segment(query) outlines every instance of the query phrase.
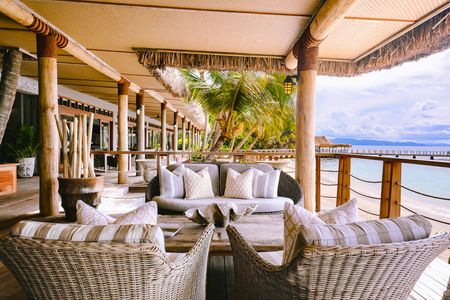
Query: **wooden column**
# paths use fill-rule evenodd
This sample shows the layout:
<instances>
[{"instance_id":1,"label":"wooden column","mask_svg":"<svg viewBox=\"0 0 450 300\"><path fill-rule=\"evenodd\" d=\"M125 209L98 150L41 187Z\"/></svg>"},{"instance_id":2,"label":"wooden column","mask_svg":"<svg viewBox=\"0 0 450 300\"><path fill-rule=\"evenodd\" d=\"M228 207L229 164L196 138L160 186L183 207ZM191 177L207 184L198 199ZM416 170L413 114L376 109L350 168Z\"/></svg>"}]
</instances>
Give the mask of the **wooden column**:
<instances>
[{"instance_id":1,"label":"wooden column","mask_svg":"<svg viewBox=\"0 0 450 300\"><path fill-rule=\"evenodd\" d=\"M383 161L383 171L381 192L380 209L380 218L388 218L399 217L401 208L400 206L401 202L401 162L393 162Z\"/></svg>"},{"instance_id":2,"label":"wooden column","mask_svg":"<svg viewBox=\"0 0 450 300\"><path fill-rule=\"evenodd\" d=\"M186 120L184 116L182 119L182 147L181 147L183 152L186 151Z\"/></svg>"},{"instance_id":3,"label":"wooden column","mask_svg":"<svg viewBox=\"0 0 450 300\"><path fill-rule=\"evenodd\" d=\"M57 51L56 38L53 36L41 35L37 35L38 76L39 96L38 94L39 106L39 134L40 142L39 165L39 181L40 185L39 196L39 207L41 216L53 216L59 214L59 202L60 198L58 192L59 185L58 180L59 156L60 152L59 145L59 137L54 117L54 114L58 115L58 101L57 70Z\"/></svg>"},{"instance_id":4,"label":"wooden column","mask_svg":"<svg viewBox=\"0 0 450 300\"><path fill-rule=\"evenodd\" d=\"M187 150L190 151L192 150L191 145L191 122L189 121L187 125Z\"/></svg>"},{"instance_id":5,"label":"wooden column","mask_svg":"<svg viewBox=\"0 0 450 300\"><path fill-rule=\"evenodd\" d=\"M167 131L166 127L167 123L167 119L166 110L167 104L168 103L165 102L161 103L161 151L166 151L167 149Z\"/></svg>"},{"instance_id":6,"label":"wooden column","mask_svg":"<svg viewBox=\"0 0 450 300\"><path fill-rule=\"evenodd\" d=\"M315 201L315 88L318 63L318 46L313 44L308 43L308 37L302 37L297 51L298 63L298 82L297 95L296 118L296 178L303 190L304 194L304 204L305 208L312 212L314 211Z\"/></svg>"},{"instance_id":7,"label":"wooden column","mask_svg":"<svg viewBox=\"0 0 450 300\"><path fill-rule=\"evenodd\" d=\"M174 131L173 138L173 151L178 151L178 113L176 110L174 113L174 120L173 127Z\"/></svg>"},{"instance_id":8,"label":"wooden column","mask_svg":"<svg viewBox=\"0 0 450 300\"><path fill-rule=\"evenodd\" d=\"M125 81L118 83L118 151L128 151L128 97L129 83ZM127 183L128 179L128 154L118 154L118 183L123 184Z\"/></svg>"},{"instance_id":9,"label":"wooden column","mask_svg":"<svg viewBox=\"0 0 450 300\"><path fill-rule=\"evenodd\" d=\"M350 182L351 162L351 158L344 156L340 156L339 161L338 178L337 193L336 202L336 206L342 205L350 200Z\"/></svg>"},{"instance_id":10,"label":"wooden column","mask_svg":"<svg viewBox=\"0 0 450 300\"><path fill-rule=\"evenodd\" d=\"M145 139L146 141L145 134L146 136L145 127L145 111L144 92L142 91L136 94L136 99L137 127L136 131L137 135L137 151L145 151ZM141 164L136 164L137 176L141 176L143 168ZM135 159L145 159L145 154L138 154Z\"/></svg>"}]
</instances>

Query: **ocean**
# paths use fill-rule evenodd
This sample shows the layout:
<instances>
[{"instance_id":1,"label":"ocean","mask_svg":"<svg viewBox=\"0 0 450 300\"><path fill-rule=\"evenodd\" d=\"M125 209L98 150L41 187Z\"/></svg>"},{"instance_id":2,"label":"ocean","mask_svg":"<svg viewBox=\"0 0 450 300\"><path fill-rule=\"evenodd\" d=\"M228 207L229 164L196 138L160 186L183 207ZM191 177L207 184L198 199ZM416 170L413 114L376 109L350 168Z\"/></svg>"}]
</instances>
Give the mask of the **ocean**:
<instances>
[{"instance_id":1,"label":"ocean","mask_svg":"<svg viewBox=\"0 0 450 300\"><path fill-rule=\"evenodd\" d=\"M402 185L425 194L429 194L435 196L450 199L450 168L425 166L404 163L402 166ZM430 198L402 189L402 194L401 201L404 206L420 214L439 220L450 223L450 200L443 200ZM351 192L351 197L357 198L361 208L377 215L379 211L379 200L359 195L362 194L367 195L372 197L379 198L381 193L381 183L369 183L363 182L351 177L350 187L357 192ZM351 174L362 179L370 181L380 181L382 177L382 162L378 161L361 159L351 159ZM450 151L450 147L417 147L385 146L354 146L353 149L370 150L437 151ZM321 195L326 197L321 197L322 209L328 209L335 206L335 199L327 198L336 195L336 187L321 185ZM321 158L321 170L338 170L338 160L330 158ZM327 172L321 172L321 183L332 184L337 183L337 173ZM450 226L437 222L432 222L434 232L441 231L450 231ZM372 215L361 212L361 217L369 219L377 218ZM293 176L294 161L287 167ZM402 208L401 215L409 215L412 213ZM450 162L450 157L440 159ZM429 157L418 157L418 159L429 159Z\"/></svg>"}]
</instances>

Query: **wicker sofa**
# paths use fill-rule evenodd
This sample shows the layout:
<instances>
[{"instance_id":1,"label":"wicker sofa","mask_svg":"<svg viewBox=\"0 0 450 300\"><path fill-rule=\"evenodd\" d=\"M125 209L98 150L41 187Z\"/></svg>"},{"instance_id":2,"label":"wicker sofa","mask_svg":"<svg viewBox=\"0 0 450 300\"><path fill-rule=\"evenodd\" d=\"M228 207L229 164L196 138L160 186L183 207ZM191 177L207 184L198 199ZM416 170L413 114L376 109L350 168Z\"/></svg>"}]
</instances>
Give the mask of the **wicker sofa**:
<instances>
[{"instance_id":1,"label":"wicker sofa","mask_svg":"<svg viewBox=\"0 0 450 300\"><path fill-rule=\"evenodd\" d=\"M215 197L206 199L186 200L182 198L168 198L160 196L160 188L159 177L155 176L148 185L146 191L146 201L156 201L158 204L158 212L164 214L180 214L189 209L207 206L208 204L217 203L232 202L238 204L243 204L254 203L258 205L256 213L267 213L282 212L285 202L288 202L303 206L303 193L298 183L290 176L281 170L277 198L256 198L251 200L243 199L226 198L222 196L225 189L227 170L231 168L241 173L251 168L255 168L264 172L270 171L274 169L271 165L263 163L257 164L218 163L188 163L183 165L196 172L208 166L209 172L213 186ZM181 164L173 164L166 167L170 172L175 169Z\"/></svg>"},{"instance_id":2,"label":"wicker sofa","mask_svg":"<svg viewBox=\"0 0 450 300\"><path fill-rule=\"evenodd\" d=\"M234 227L230 225L227 230L232 249L233 255L235 278L235 291L236 299L370 299L385 299L389 300L406 299L420 276L433 259L450 246L450 233L441 233L425 239L399 243L375 245L341 246L308 246L298 253L288 264L280 265L274 265L265 260L251 247Z\"/></svg>"},{"instance_id":3,"label":"wicker sofa","mask_svg":"<svg viewBox=\"0 0 450 300\"><path fill-rule=\"evenodd\" d=\"M187 254L180 259L173 262L153 244L147 243L139 243L131 244L114 242L108 243L34 239L17 237L4 237L0 239L0 258L17 279L30 299L164 299L206 299L206 277L208 254L214 227L209 225L194 246Z\"/></svg>"}]
</instances>

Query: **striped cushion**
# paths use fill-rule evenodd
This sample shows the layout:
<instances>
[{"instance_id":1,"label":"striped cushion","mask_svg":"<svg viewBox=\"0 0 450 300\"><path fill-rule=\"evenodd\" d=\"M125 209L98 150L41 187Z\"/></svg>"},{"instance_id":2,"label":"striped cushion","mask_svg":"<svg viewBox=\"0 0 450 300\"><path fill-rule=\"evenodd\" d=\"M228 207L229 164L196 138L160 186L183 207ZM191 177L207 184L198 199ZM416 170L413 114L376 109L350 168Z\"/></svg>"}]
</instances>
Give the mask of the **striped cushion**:
<instances>
[{"instance_id":1,"label":"striped cushion","mask_svg":"<svg viewBox=\"0 0 450 300\"><path fill-rule=\"evenodd\" d=\"M256 198L276 198L277 196L280 175L281 171L279 170L273 170L265 173L252 167L254 173L253 186L253 196Z\"/></svg>"},{"instance_id":2,"label":"striped cushion","mask_svg":"<svg viewBox=\"0 0 450 300\"><path fill-rule=\"evenodd\" d=\"M183 177L185 173L185 166L181 165L171 172L164 167L161 167L160 175L159 176L160 188L161 196L172 198L183 198L185 193L184 186Z\"/></svg>"},{"instance_id":3,"label":"striped cushion","mask_svg":"<svg viewBox=\"0 0 450 300\"><path fill-rule=\"evenodd\" d=\"M374 245L401 242L422 239L429 237L432 226L430 222L423 217L418 215L389 219L374 220L345 224L319 225L303 225L299 227L294 243L294 248L287 260L288 261L293 258L295 253L299 251L305 246L309 245L322 246L331 246L370 245Z\"/></svg>"},{"instance_id":4,"label":"striped cushion","mask_svg":"<svg viewBox=\"0 0 450 300\"><path fill-rule=\"evenodd\" d=\"M353 199L348 202L335 208L323 213L317 214L310 212L302 207L288 203L285 203L284 210L284 261L286 262L288 257L292 257L294 248L294 240L297 234L298 229L301 225L318 224L343 224L356 222L358 218L358 205L356 199Z\"/></svg>"},{"instance_id":5,"label":"striped cushion","mask_svg":"<svg viewBox=\"0 0 450 300\"><path fill-rule=\"evenodd\" d=\"M62 224L41 222L29 221L21 221L12 227L11 231L11 235L16 237L37 239L66 241L83 242L90 242L109 243L113 242L120 243L155 243L163 252L165 251L164 242L164 236L162 230L157 226L145 224L123 225L90 225L68 224Z\"/></svg>"}]
</instances>

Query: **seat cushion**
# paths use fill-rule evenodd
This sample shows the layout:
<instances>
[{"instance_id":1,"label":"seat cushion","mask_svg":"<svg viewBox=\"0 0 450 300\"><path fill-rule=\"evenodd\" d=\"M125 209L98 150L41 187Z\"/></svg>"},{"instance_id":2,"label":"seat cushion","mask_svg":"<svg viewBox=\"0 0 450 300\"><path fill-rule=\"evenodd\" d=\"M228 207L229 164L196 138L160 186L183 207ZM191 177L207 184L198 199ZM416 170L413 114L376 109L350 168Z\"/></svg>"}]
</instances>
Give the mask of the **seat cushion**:
<instances>
[{"instance_id":1,"label":"seat cushion","mask_svg":"<svg viewBox=\"0 0 450 300\"><path fill-rule=\"evenodd\" d=\"M237 204L242 204L246 205L251 204L257 204L256 213L265 213L282 211L285 203L289 203L293 204L293 201L290 199L285 197L269 198L255 198L250 200L220 197L209 198L192 200L187 200L180 198L167 198L159 196L155 196L152 200L158 203L159 208L167 211L171 211L175 212L182 213L187 210L193 208L198 208L207 206L213 203L224 203L231 202Z\"/></svg>"},{"instance_id":2,"label":"seat cushion","mask_svg":"<svg viewBox=\"0 0 450 300\"><path fill-rule=\"evenodd\" d=\"M273 167L270 165L265 163L251 164L250 164L229 163L225 164L220 165L220 195L224 195L227 177L228 171L230 168L236 171L241 174L248 170L252 168L259 170L265 173L273 170Z\"/></svg>"},{"instance_id":3,"label":"seat cushion","mask_svg":"<svg viewBox=\"0 0 450 300\"><path fill-rule=\"evenodd\" d=\"M50 240L54 240L78 242L119 243L149 243L157 245L161 251L165 252L164 237L162 230L159 226L144 224L116 225L91 225L69 224L64 224L29 221L21 221L13 226L11 230L11 236L30 239Z\"/></svg>"},{"instance_id":4,"label":"seat cushion","mask_svg":"<svg viewBox=\"0 0 450 300\"><path fill-rule=\"evenodd\" d=\"M208 164L204 163L198 164L192 164L186 163L188 164L173 164L168 166L166 170L173 171L177 168L182 165L186 168L191 170L197 173L198 172L207 167L211 181L213 191L215 196L217 196L220 194L219 183L219 169L217 165L215 164Z\"/></svg>"},{"instance_id":5,"label":"seat cushion","mask_svg":"<svg viewBox=\"0 0 450 300\"><path fill-rule=\"evenodd\" d=\"M300 226L294 240L294 247L286 261L288 261L294 257L296 252L300 251L304 247L308 245L321 246L340 246L363 245L373 245L404 242L428 238L431 232L431 223L423 217L419 215L412 215L412 216L388 219L374 220L344 224L316 225L318 224L304 225Z\"/></svg>"}]
</instances>

